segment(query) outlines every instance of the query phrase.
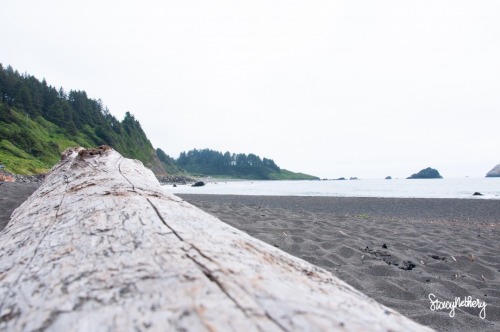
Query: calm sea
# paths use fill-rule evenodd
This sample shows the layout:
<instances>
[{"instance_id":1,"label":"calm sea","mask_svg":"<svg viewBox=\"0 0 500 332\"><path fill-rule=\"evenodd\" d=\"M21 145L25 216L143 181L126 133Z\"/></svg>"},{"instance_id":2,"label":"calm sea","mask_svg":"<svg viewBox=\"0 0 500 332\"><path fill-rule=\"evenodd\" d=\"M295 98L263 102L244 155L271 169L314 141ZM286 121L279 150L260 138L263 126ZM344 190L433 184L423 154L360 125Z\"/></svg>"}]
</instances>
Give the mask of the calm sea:
<instances>
[{"instance_id":1,"label":"calm sea","mask_svg":"<svg viewBox=\"0 0 500 332\"><path fill-rule=\"evenodd\" d=\"M227 181L221 180L207 183L204 187L192 187L188 185L179 185L175 188L171 185L166 185L165 189L172 193L212 194L227 195L269 195L292 196L329 196L352 197L408 197L431 198L463 198L486 199L500 199L500 178L451 178L447 179L423 179L417 180L401 179L385 180L381 179L361 180L329 181ZM484 196L472 196L476 192L480 193Z\"/></svg>"}]
</instances>

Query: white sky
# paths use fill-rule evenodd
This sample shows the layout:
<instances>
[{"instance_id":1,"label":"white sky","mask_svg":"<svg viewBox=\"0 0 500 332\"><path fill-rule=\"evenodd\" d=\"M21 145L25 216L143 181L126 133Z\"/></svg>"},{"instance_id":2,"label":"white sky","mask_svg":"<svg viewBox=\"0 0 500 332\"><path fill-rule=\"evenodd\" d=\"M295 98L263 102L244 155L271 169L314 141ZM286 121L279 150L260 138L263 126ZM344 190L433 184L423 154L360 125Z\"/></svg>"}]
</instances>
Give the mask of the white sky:
<instances>
[{"instance_id":1,"label":"white sky","mask_svg":"<svg viewBox=\"0 0 500 332\"><path fill-rule=\"evenodd\" d=\"M0 62L67 90L85 90L91 98L100 99L120 121L127 110L135 115L153 144L174 157L191 148L250 153L274 159L280 167L330 178L356 176L360 178L406 177L428 166L437 168L444 177L484 176L500 159L500 0L375 1L371 0L347 1L259 1L204 1L116 0L96 1L16 0L0 2Z\"/></svg>"}]
</instances>

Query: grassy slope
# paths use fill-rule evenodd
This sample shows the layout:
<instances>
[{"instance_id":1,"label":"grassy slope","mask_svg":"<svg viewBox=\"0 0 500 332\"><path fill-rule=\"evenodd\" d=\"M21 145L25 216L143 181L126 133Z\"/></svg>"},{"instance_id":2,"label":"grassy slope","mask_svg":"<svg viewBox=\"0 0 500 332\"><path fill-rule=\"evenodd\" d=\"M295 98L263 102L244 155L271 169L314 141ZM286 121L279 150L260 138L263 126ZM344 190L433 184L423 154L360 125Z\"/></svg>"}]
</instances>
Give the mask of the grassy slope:
<instances>
[{"instance_id":1,"label":"grassy slope","mask_svg":"<svg viewBox=\"0 0 500 332\"><path fill-rule=\"evenodd\" d=\"M0 112L4 112L3 117L5 121L0 121L0 164L4 165L7 172L25 175L33 175L47 172L60 158L60 153L69 147L93 147L102 144L102 139L97 136L94 128L87 125L77 134L70 137L64 130L40 116L33 118L28 117L25 113L0 105ZM140 160L156 174L160 176L166 176L166 165L159 161L153 148L144 133L133 126L140 126L134 123L129 123L131 135L117 135L115 150L120 152L126 157Z\"/></svg>"},{"instance_id":2,"label":"grassy slope","mask_svg":"<svg viewBox=\"0 0 500 332\"><path fill-rule=\"evenodd\" d=\"M289 171L285 169L281 169L279 173L271 173L270 175L273 180L319 180L319 178L314 176L302 173L297 173Z\"/></svg>"},{"instance_id":3,"label":"grassy slope","mask_svg":"<svg viewBox=\"0 0 500 332\"><path fill-rule=\"evenodd\" d=\"M84 135L80 134L70 139L63 133L59 127L41 117L32 119L14 110L3 108L1 112L10 112L12 122L8 123L0 121L0 164L4 165L6 171L19 174L28 175L43 173L47 172L60 158L60 152L71 146L80 146L89 147L95 145L93 141Z\"/></svg>"}]
</instances>

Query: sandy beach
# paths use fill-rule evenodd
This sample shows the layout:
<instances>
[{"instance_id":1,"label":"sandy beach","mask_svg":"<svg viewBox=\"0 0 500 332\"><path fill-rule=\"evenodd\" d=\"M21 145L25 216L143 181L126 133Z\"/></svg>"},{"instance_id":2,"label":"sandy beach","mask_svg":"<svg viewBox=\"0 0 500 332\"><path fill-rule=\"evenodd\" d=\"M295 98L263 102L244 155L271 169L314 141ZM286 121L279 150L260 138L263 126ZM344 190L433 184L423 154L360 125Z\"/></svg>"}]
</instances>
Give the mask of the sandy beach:
<instances>
[{"instance_id":1,"label":"sandy beach","mask_svg":"<svg viewBox=\"0 0 500 332\"><path fill-rule=\"evenodd\" d=\"M487 331L500 330L500 200L361 198L319 197L233 196L202 195L178 195L225 222L285 251L331 271L335 275L381 303L395 309L418 322L440 331ZM450 317L448 309L431 311L430 293L433 300L454 302L458 296L462 302L469 298L485 303L484 320L480 317L482 310L464 302L462 307L456 308L454 317Z\"/></svg>"},{"instance_id":2,"label":"sandy beach","mask_svg":"<svg viewBox=\"0 0 500 332\"><path fill-rule=\"evenodd\" d=\"M31 195L40 185L40 183L31 183L9 182L0 182L0 230L4 229L8 222L13 211Z\"/></svg>"},{"instance_id":3,"label":"sandy beach","mask_svg":"<svg viewBox=\"0 0 500 332\"><path fill-rule=\"evenodd\" d=\"M184 199L225 222L285 251L324 268L369 296L419 322L440 331L487 331L500 330L500 200L420 199L250 196L190 195L178 195ZM0 188L0 229L4 228L13 210L23 202L37 187L37 183L1 183ZM436 305L459 298L463 305L454 309L454 317L450 317L450 309L431 310L430 294ZM487 303L485 308L471 307L475 304Z\"/></svg>"}]
</instances>

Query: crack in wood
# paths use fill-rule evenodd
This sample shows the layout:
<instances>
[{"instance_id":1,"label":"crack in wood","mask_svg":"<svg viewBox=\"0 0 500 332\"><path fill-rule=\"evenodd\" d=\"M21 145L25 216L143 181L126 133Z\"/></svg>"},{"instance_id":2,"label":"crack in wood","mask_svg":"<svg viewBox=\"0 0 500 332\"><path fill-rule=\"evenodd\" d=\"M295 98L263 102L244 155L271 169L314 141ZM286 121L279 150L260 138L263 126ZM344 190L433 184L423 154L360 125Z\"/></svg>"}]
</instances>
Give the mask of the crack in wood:
<instances>
[{"instance_id":1,"label":"crack in wood","mask_svg":"<svg viewBox=\"0 0 500 332\"><path fill-rule=\"evenodd\" d=\"M203 274L212 282L226 295L228 299L232 301L239 310L247 316L249 316L247 312L235 298L226 290L224 286L217 278L210 269L209 269L195 258L187 254L186 257L188 258L198 266ZM201 256L210 261L214 263L213 259L202 253L201 250L194 245L185 241L184 240L175 229L170 226L163 217L156 206L150 199L146 197L146 199L149 203L155 212L158 217L167 228L171 230L174 235L182 242L189 244L191 248L198 252ZM287 330L266 312L266 316L279 327L282 331L287 331ZM119 167L120 174L131 184L135 192L135 187L133 183L125 176L121 170L121 161ZM139 192L138 194L142 196Z\"/></svg>"},{"instance_id":2,"label":"crack in wood","mask_svg":"<svg viewBox=\"0 0 500 332\"><path fill-rule=\"evenodd\" d=\"M237 308L247 317L249 317L247 310L235 299L218 279L212 271L202 263L200 262L194 257L186 253L186 257L196 264L194 265L199 267L201 271L207 278L209 280L216 285L229 300L234 303ZM214 263L216 263L214 260L206 255L198 248L194 244L184 241L183 239L165 220L161 215L158 209L150 199L146 198L152 207L163 224L173 232L179 240L187 244L204 258ZM283 331L289 331L283 326L266 311L264 310L267 318ZM262 329L257 325L256 327L260 330Z\"/></svg>"},{"instance_id":3,"label":"crack in wood","mask_svg":"<svg viewBox=\"0 0 500 332\"><path fill-rule=\"evenodd\" d=\"M153 204L149 198L146 198L146 199L152 207L156 213L159 218L165 226L171 230L172 232L180 241L185 242L183 238L170 226L168 224L165 220L161 215L159 211L155 205Z\"/></svg>"},{"instance_id":4,"label":"crack in wood","mask_svg":"<svg viewBox=\"0 0 500 332\"><path fill-rule=\"evenodd\" d=\"M120 157L120 161L118 165L118 168L119 172L132 187L132 189L135 193L135 187L133 183L123 174L121 167L121 165L123 161L123 157Z\"/></svg>"},{"instance_id":5,"label":"crack in wood","mask_svg":"<svg viewBox=\"0 0 500 332\"><path fill-rule=\"evenodd\" d=\"M86 183L74 186L68 189L71 192L75 192L89 187L94 186L97 184L95 183L89 182L91 183ZM68 179L69 178L65 177L65 180L68 181ZM67 181L66 183L68 183Z\"/></svg>"},{"instance_id":6,"label":"crack in wood","mask_svg":"<svg viewBox=\"0 0 500 332\"><path fill-rule=\"evenodd\" d=\"M0 311L0 323L5 323L17 318L21 315L21 311L19 307L15 306L11 306L4 311Z\"/></svg>"},{"instance_id":7,"label":"crack in wood","mask_svg":"<svg viewBox=\"0 0 500 332\"><path fill-rule=\"evenodd\" d=\"M249 317L247 310L235 299L218 279L212 271L202 263L200 262L194 257L188 254L185 256L195 263L195 265L199 267L202 273L213 283L226 295L228 299L232 301L235 305L245 316ZM201 255L204 258L214 263L217 263L211 258L206 255L198 248L194 244L185 242L179 234L170 226L168 224L162 216L156 206L147 198L148 202L149 202L164 225L170 229L177 237L181 241L191 245L189 246ZM265 310L264 310L266 317L272 322L280 329L283 331L289 331ZM255 326L260 330L262 329L258 326Z\"/></svg>"}]
</instances>

